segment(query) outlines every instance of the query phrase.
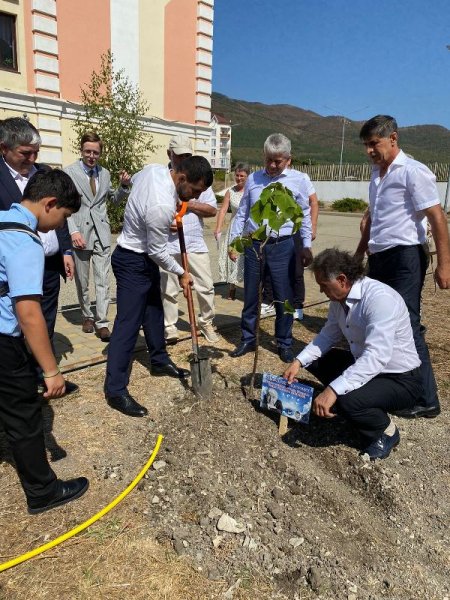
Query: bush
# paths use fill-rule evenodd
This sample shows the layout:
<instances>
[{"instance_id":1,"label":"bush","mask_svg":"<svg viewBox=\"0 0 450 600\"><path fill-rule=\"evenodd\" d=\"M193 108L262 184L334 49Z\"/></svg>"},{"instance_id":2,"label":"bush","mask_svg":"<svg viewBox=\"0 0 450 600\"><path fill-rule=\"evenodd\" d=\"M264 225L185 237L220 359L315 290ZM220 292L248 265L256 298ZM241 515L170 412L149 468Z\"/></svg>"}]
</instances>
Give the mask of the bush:
<instances>
[{"instance_id":1,"label":"bush","mask_svg":"<svg viewBox=\"0 0 450 600\"><path fill-rule=\"evenodd\" d=\"M334 201L331 206L332 210L342 212L364 212L368 205L364 200L356 198L351 198L347 197L339 200Z\"/></svg>"}]
</instances>

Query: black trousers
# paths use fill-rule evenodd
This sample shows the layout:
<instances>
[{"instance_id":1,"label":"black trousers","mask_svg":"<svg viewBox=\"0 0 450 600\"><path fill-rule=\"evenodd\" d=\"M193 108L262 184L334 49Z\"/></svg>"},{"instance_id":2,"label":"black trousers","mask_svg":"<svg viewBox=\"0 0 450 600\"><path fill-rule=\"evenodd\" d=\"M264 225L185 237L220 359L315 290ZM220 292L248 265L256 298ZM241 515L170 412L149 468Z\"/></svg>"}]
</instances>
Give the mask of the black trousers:
<instances>
[{"instance_id":1,"label":"black trousers","mask_svg":"<svg viewBox=\"0 0 450 600\"><path fill-rule=\"evenodd\" d=\"M337 412L347 418L359 431L361 435L371 440L378 439L389 424L390 420L387 413L411 407L416 403L416 399L422 393L422 384L419 367L406 373L384 373L377 376L358 389L337 398L336 406ZM334 348L313 363L307 368L325 387L339 376L350 366L354 363L354 359L350 351Z\"/></svg>"},{"instance_id":2,"label":"black trousers","mask_svg":"<svg viewBox=\"0 0 450 600\"><path fill-rule=\"evenodd\" d=\"M42 311L46 322L50 340L52 341L55 327L58 305L58 300L60 289L60 279L61 275L60 271L61 261L61 256L58 254L50 257L46 257L43 281L43 294L41 302Z\"/></svg>"},{"instance_id":3,"label":"black trousers","mask_svg":"<svg viewBox=\"0 0 450 600\"><path fill-rule=\"evenodd\" d=\"M416 404L431 406L439 405L436 382L431 363L429 352L420 323L420 312L421 294L428 263L428 259L422 246L417 245L413 246L398 246L369 256L369 276L388 285L397 291L405 301L409 313L416 349L422 364L420 368L423 381L423 393L416 400Z\"/></svg>"},{"instance_id":4,"label":"black trousers","mask_svg":"<svg viewBox=\"0 0 450 600\"><path fill-rule=\"evenodd\" d=\"M0 354L2 358L0 365L0 419L2 420L7 439L11 446L19 477L26 496L29 501L49 499L54 496L57 490L57 479L47 460L43 431L43 422L41 408L41 402L37 392L37 381L35 368L22 338L0 335Z\"/></svg>"},{"instance_id":5,"label":"black trousers","mask_svg":"<svg viewBox=\"0 0 450 600\"><path fill-rule=\"evenodd\" d=\"M163 365L169 362L164 336L164 314L160 290L160 274L158 266L149 257L146 253L140 254L117 246L112 255L111 262L117 285L117 313L109 346L106 372L105 389L106 394L110 396L117 396L126 393L129 380L129 370L133 351L142 325L152 365Z\"/></svg>"}]
</instances>

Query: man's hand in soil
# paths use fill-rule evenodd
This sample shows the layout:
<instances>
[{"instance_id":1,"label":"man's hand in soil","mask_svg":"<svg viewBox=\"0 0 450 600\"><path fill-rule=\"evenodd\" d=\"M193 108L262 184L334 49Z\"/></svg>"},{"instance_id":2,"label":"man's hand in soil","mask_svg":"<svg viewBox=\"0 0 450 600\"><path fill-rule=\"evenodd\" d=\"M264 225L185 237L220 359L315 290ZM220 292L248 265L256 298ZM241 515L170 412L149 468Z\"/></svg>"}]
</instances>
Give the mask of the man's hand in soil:
<instances>
[{"instance_id":1,"label":"man's hand in soil","mask_svg":"<svg viewBox=\"0 0 450 600\"><path fill-rule=\"evenodd\" d=\"M330 410L335 403L337 398L337 396L331 387L327 387L324 391L319 394L313 401L313 412L318 416L326 418L332 418L336 416L336 414L330 411Z\"/></svg>"}]
</instances>

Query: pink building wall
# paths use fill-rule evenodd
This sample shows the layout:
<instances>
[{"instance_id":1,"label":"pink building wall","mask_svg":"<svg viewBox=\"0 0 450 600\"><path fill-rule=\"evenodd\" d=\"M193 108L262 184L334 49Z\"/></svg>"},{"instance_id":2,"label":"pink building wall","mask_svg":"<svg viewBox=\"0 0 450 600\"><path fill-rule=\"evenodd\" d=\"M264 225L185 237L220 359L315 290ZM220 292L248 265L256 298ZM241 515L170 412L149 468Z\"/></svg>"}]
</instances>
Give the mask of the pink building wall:
<instances>
[{"instance_id":1,"label":"pink building wall","mask_svg":"<svg viewBox=\"0 0 450 600\"><path fill-rule=\"evenodd\" d=\"M110 31L110 0L71 0L57 3L57 9L59 57L60 65L60 89L62 98L76 102L80 100L80 88L89 81L92 71L98 71L101 63L100 58L111 46Z\"/></svg>"},{"instance_id":2,"label":"pink building wall","mask_svg":"<svg viewBox=\"0 0 450 600\"><path fill-rule=\"evenodd\" d=\"M195 123L196 90L196 54L197 2L182 0L170 0L165 9L165 43L164 74L165 82L164 105L164 118L174 120L190 123Z\"/></svg>"}]
</instances>

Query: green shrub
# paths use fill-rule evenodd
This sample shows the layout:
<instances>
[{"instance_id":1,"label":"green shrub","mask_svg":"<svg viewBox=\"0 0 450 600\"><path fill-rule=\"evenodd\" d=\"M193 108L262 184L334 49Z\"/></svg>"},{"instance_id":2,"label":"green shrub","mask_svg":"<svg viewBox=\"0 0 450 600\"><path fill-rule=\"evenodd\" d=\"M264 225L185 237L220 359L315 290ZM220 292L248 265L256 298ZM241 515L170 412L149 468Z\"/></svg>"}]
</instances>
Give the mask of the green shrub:
<instances>
[{"instance_id":1,"label":"green shrub","mask_svg":"<svg viewBox=\"0 0 450 600\"><path fill-rule=\"evenodd\" d=\"M332 210L342 212L364 212L368 205L364 200L357 198L351 198L347 197L339 200L334 201L331 206Z\"/></svg>"},{"instance_id":2,"label":"green shrub","mask_svg":"<svg viewBox=\"0 0 450 600\"><path fill-rule=\"evenodd\" d=\"M214 172L214 180L217 181L225 181L225 177L226 173L225 170L218 170Z\"/></svg>"}]
</instances>

